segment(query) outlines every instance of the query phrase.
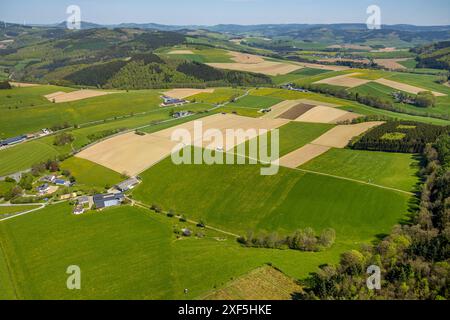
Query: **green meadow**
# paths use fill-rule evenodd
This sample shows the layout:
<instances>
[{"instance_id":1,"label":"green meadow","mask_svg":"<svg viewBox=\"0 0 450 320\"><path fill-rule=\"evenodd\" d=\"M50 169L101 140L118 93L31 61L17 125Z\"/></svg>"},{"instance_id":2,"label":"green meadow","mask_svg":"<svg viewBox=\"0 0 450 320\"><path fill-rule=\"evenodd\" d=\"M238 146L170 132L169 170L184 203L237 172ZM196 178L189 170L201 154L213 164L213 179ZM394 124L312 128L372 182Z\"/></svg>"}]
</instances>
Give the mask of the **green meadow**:
<instances>
[{"instance_id":1,"label":"green meadow","mask_svg":"<svg viewBox=\"0 0 450 320\"><path fill-rule=\"evenodd\" d=\"M172 120L170 113L171 110L181 110L204 111L211 107L203 104L193 104L178 108L158 109L144 115L126 116L121 117L116 120L102 121L98 124L70 130L75 139L71 145L59 146L54 146L54 136L49 136L36 140L23 143L0 151L0 176L9 174L28 169L34 164L54 158L60 155L66 155L87 145L92 142L89 138L91 135L118 129L132 129L142 127L149 132L153 130L161 130L167 127L178 124L193 118L188 118L166 122L155 126L153 122ZM197 117L203 116L203 113Z\"/></svg>"},{"instance_id":2,"label":"green meadow","mask_svg":"<svg viewBox=\"0 0 450 320\"><path fill-rule=\"evenodd\" d=\"M87 160L75 157L71 157L63 162L61 165L61 169L70 171L71 175L75 177L78 184L91 187L96 187L103 188L107 186L111 187L123 180L124 180L119 173L107 168Z\"/></svg>"},{"instance_id":3,"label":"green meadow","mask_svg":"<svg viewBox=\"0 0 450 320\"><path fill-rule=\"evenodd\" d=\"M289 123L279 128L279 156L281 157L290 153L306 145L322 135L334 127L334 125L330 124L309 123L293 122L289 122ZM269 132L265 141L261 139L261 136L253 139L254 140L245 142L246 155L249 155L249 147L252 142L258 142L258 149L267 150L271 150L272 142L272 133ZM235 149L236 153L242 155L239 149L239 145Z\"/></svg>"},{"instance_id":4,"label":"green meadow","mask_svg":"<svg viewBox=\"0 0 450 320\"><path fill-rule=\"evenodd\" d=\"M201 93L187 98L189 101L193 101L202 103L217 104L221 104L229 102L233 99L242 95L246 92L242 89L222 88L216 88L213 93Z\"/></svg>"},{"instance_id":5,"label":"green meadow","mask_svg":"<svg viewBox=\"0 0 450 320\"><path fill-rule=\"evenodd\" d=\"M350 247L337 244L330 250L317 253L310 253L287 250L250 249L241 247L233 237L208 231L205 238L187 238L177 241L172 230L180 225L176 220L152 213L148 210L125 206L96 213L75 216L71 214L71 207L66 204L58 204L43 210L0 223L0 299L120 299L125 296L129 299L194 299L214 289L222 287L230 281L270 262L293 278L303 278L323 263L336 263L340 253ZM81 290L68 290L66 286L68 275L65 270L74 264L81 268ZM188 294L183 293L188 288Z\"/></svg>"},{"instance_id":6,"label":"green meadow","mask_svg":"<svg viewBox=\"0 0 450 320\"><path fill-rule=\"evenodd\" d=\"M135 198L149 204L157 204L167 210L171 209L192 219L205 221L213 226L244 235L249 230L262 231L291 232L299 228L311 227L318 231L330 227L335 229L339 243L354 243L372 240L377 234L388 232L392 226L399 222L407 211L409 196L401 193L354 182L280 167L278 174L270 176L262 176L259 165L174 165L169 158L140 175L144 181L133 193Z\"/></svg>"},{"instance_id":7,"label":"green meadow","mask_svg":"<svg viewBox=\"0 0 450 320\"><path fill-rule=\"evenodd\" d=\"M260 109L266 109L271 107L283 101L284 100L270 97L257 96L249 95L240 99L235 102L228 105L230 107L244 107Z\"/></svg>"},{"instance_id":8,"label":"green meadow","mask_svg":"<svg viewBox=\"0 0 450 320\"><path fill-rule=\"evenodd\" d=\"M418 182L419 161L416 155L378 152L361 151L348 149L331 149L326 153L301 166L300 169L304 169L337 176L354 179L410 192L414 191L414 187Z\"/></svg>"},{"instance_id":9,"label":"green meadow","mask_svg":"<svg viewBox=\"0 0 450 320\"><path fill-rule=\"evenodd\" d=\"M2 214L3 215L6 215L24 212L27 211L32 210L38 207L39 206L0 206L0 218Z\"/></svg>"}]
</instances>

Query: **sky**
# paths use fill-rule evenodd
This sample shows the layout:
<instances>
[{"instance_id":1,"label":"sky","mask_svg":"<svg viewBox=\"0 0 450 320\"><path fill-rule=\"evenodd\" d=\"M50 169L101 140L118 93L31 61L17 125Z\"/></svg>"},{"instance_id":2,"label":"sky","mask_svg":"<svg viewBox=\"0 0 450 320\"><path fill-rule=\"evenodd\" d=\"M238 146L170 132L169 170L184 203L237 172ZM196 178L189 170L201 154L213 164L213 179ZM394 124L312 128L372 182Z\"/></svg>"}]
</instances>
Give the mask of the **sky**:
<instances>
[{"instance_id":1,"label":"sky","mask_svg":"<svg viewBox=\"0 0 450 320\"><path fill-rule=\"evenodd\" d=\"M38 24L49 24L65 21L69 15L66 12L68 6L77 4L80 8L82 21L92 22L101 24L136 23L155 23L176 25L257 24L275 24L298 23L316 24L347 23L366 23L368 17L367 8L371 5L378 5L381 10L381 24L444 25L450 25L450 0L444 0L20 0L8 1L0 0L0 20L13 23Z\"/></svg>"}]
</instances>

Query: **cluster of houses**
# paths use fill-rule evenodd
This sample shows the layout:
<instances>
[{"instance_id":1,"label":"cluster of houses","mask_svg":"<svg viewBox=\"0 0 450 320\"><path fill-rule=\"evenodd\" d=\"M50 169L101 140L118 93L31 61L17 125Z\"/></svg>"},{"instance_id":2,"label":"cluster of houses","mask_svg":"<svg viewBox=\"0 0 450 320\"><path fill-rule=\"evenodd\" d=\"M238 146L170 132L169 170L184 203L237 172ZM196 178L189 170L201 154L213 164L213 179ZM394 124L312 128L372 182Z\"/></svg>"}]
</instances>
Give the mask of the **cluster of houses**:
<instances>
[{"instance_id":1,"label":"cluster of houses","mask_svg":"<svg viewBox=\"0 0 450 320\"><path fill-rule=\"evenodd\" d=\"M305 93L309 91L301 88L297 88L293 85L295 84L290 83L288 84L283 85L282 84L281 89L291 90L289 91L305 92Z\"/></svg>"},{"instance_id":2,"label":"cluster of houses","mask_svg":"<svg viewBox=\"0 0 450 320\"><path fill-rule=\"evenodd\" d=\"M43 137L48 135L52 133L52 131L48 129L42 129L42 130L36 133L31 134L21 135L0 141L0 147L6 146L10 146L21 143L27 140L32 139L39 137Z\"/></svg>"},{"instance_id":3,"label":"cluster of houses","mask_svg":"<svg viewBox=\"0 0 450 320\"><path fill-rule=\"evenodd\" d=\"M125 199L125 192L129 191L139 184L140 182L137 178L133 177L116 185L113 191L109 193L105 194L97 194L91 197L89 196L83 196L78 198L73 212L76 216L82 214L87 210L94 208L97 210L103 210L103 209L121 205Z\"/></svg>"},{"instance_id":4,"label":"cluster of houses","mask_svg":"<svg viewBox=\"0 0 450 320\"><path fill-rule=\"evenodd\" d=\"M42 178L41 181L43 184L36 188L39 195L44 195L49 194L57 190L57 187L69 187L73 184L71 182L61 178L59 178L55 175L49 175Z\"/></svg>"}]
</instances>

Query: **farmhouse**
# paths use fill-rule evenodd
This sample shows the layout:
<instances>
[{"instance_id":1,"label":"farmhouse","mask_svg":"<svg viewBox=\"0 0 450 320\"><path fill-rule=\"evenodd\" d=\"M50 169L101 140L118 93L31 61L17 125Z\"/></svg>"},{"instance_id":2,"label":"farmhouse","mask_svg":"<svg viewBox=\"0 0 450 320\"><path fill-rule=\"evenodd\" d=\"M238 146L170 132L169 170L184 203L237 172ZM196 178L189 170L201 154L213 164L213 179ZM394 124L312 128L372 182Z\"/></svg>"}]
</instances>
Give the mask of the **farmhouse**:
<instances>
[{"instance_id":1,"label":"farmhouse","mask_svg":"<svg viewBox=\"0 0 450 320\"><path fill-rule=\"evenodd\" d=\"M49 192L50 188L50 187L47 183L42 185L38 187L37 186L37 190L41 195L46 194Z\"/></svg>"},{"instance_id":2,"label":"farmhouse","mask_svg":"<svg viewBox=\"0 0 450 320\"><path fill-rule=\"evenodd\" d=\"M81 205L77 205L74 209L73 213L76 215L79 215L84 213L84 211L85 211L83 206Z\"/></svg>"},{"instance_id":3,"label":"farmhouse","mask_svg":"<svg viewBox=\"0 0 450 320\"><path fill-rule=\"evenodd\" d=\"M46 182L54 183L55 179L56 181L56 176L54 175L50 175L43 177L41 180L41 181Z\"/></svg>"},{"instance_id":4,"label":"farmhouse","mask_svg":"<svg viewBox=\"0 0 450 320\"><path fill-rule=\"evenodd\" d=\"M129 179L120 183L117 185L116 186L117 189L122 192L125 192L132 189L138 184L139 184L139 180L137 178L133 177Z\"/></svg>"},{"instance_id":5,"label":"farmhouse","mask_svg":"<svg viewBox=\"0 0 450 320\"><path fill-rule=\"evenodd\" d=\"M176 119L181 118L183 118L191 115L193 114L189 111L179 111L181 112L176 112L171 116Z\"/></svg>"},{"instance_id":6,"label":"farmhouse","mask_svg":"<svg viewBox=\"0 0 450 320\"><path fill-rule=\"evenodd\" d=\"M117 194L98 194L93 197L94 204L97 209L101 209L120 205L123 201L124 199L124 195L123 193L119 193Z\"/></svg>"},{"instance_id":7,"label":"farmhouse","mask_svg":"<svg viewBox=\"0 0 450 320\"><path fill-rule=\"evenodd\" d=\"M53 183L60 186L70 186L70 182L62 179L55 179Z\"/></svg>"},{"instance_id":8,"label":"farmhouse","mask_svg":"<svg viewBox=\"0 0 450 320\"><path fill-rule=\"evenodd\" d=\"M77 200L78 205L84 206L85 205L90 203L90 200L88 196L81 196L83 197L79 197Z\"/></svg>"},{"instance_id":9,"label":"farmhouse","mask_svg":"<svg viewBox=\"0 0 450 320\"><path fill-rule=\"evenodd\" d=\"M22 135L20 136L19 136L7 139L0 142L0 146L8 146L20 143L26 140L27 138L27 136L26 135Z\"/></svg>"},{"instance_id":10,"label":"farmhouse","mask_svg":"<svg viewBox=\"0 0 450 320\"><path fill-rule=\"evenodd\" d=\"M182 99L174 98L167 96L162 96L162 98L164 101L162 105L163 107L172 106L176 106L183 105L189 102L187 101Z\"/></svg>"}]
</instances>

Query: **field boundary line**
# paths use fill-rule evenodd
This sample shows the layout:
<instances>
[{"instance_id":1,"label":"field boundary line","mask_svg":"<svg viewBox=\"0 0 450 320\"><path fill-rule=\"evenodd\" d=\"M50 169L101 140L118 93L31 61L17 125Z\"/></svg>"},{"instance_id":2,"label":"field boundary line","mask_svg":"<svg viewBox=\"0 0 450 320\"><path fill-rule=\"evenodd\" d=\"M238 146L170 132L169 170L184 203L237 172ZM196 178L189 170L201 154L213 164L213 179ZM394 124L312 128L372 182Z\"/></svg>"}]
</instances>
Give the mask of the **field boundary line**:
<instances>
[{"instance_id":1,"label":"field boundary line","mask_svg":"<svg viewBox=\"0 0 450 320\"><path fill-rule=\"evenodd\" d=\"M361 184L375 187L388 190L397 192L413 196L415 195L415 193L402 190L391 187L384 186L364 181L351 178L334 175L321 172L308 170L299 168L290 168L279 165L277 166L292 170L313 174L330 177L337 179L344 180ZM246 155L244 156L240 154L233 152L231 153L239 157L242 157L246 159L256 161L261 164L266 165L270 165L274 163L269 163L261 161L260 159L256 159L248 156Z\"/></svg>"},{"instance_id":2,"label":"field boundary line","mask_svg":"<svg viewBox=\"0 0 450 320\"><path fill-rule=\"evenodd\" d=\"M206 224L205 229L208 229L222 233L236 238L239 238L240 236L231 232L227 231L214 227L207 225ZM149 210L150 206L147 205L139 201L138 201L131 199L130 199L134 205L138 206L144 209ZM186 223L187 222L191 224L196 225L198 224L198 222L190 219L186 219ZM177 218L181 218L181 216L176 216L178 215L174 216Z\"/></svg>"}]
</instances>

